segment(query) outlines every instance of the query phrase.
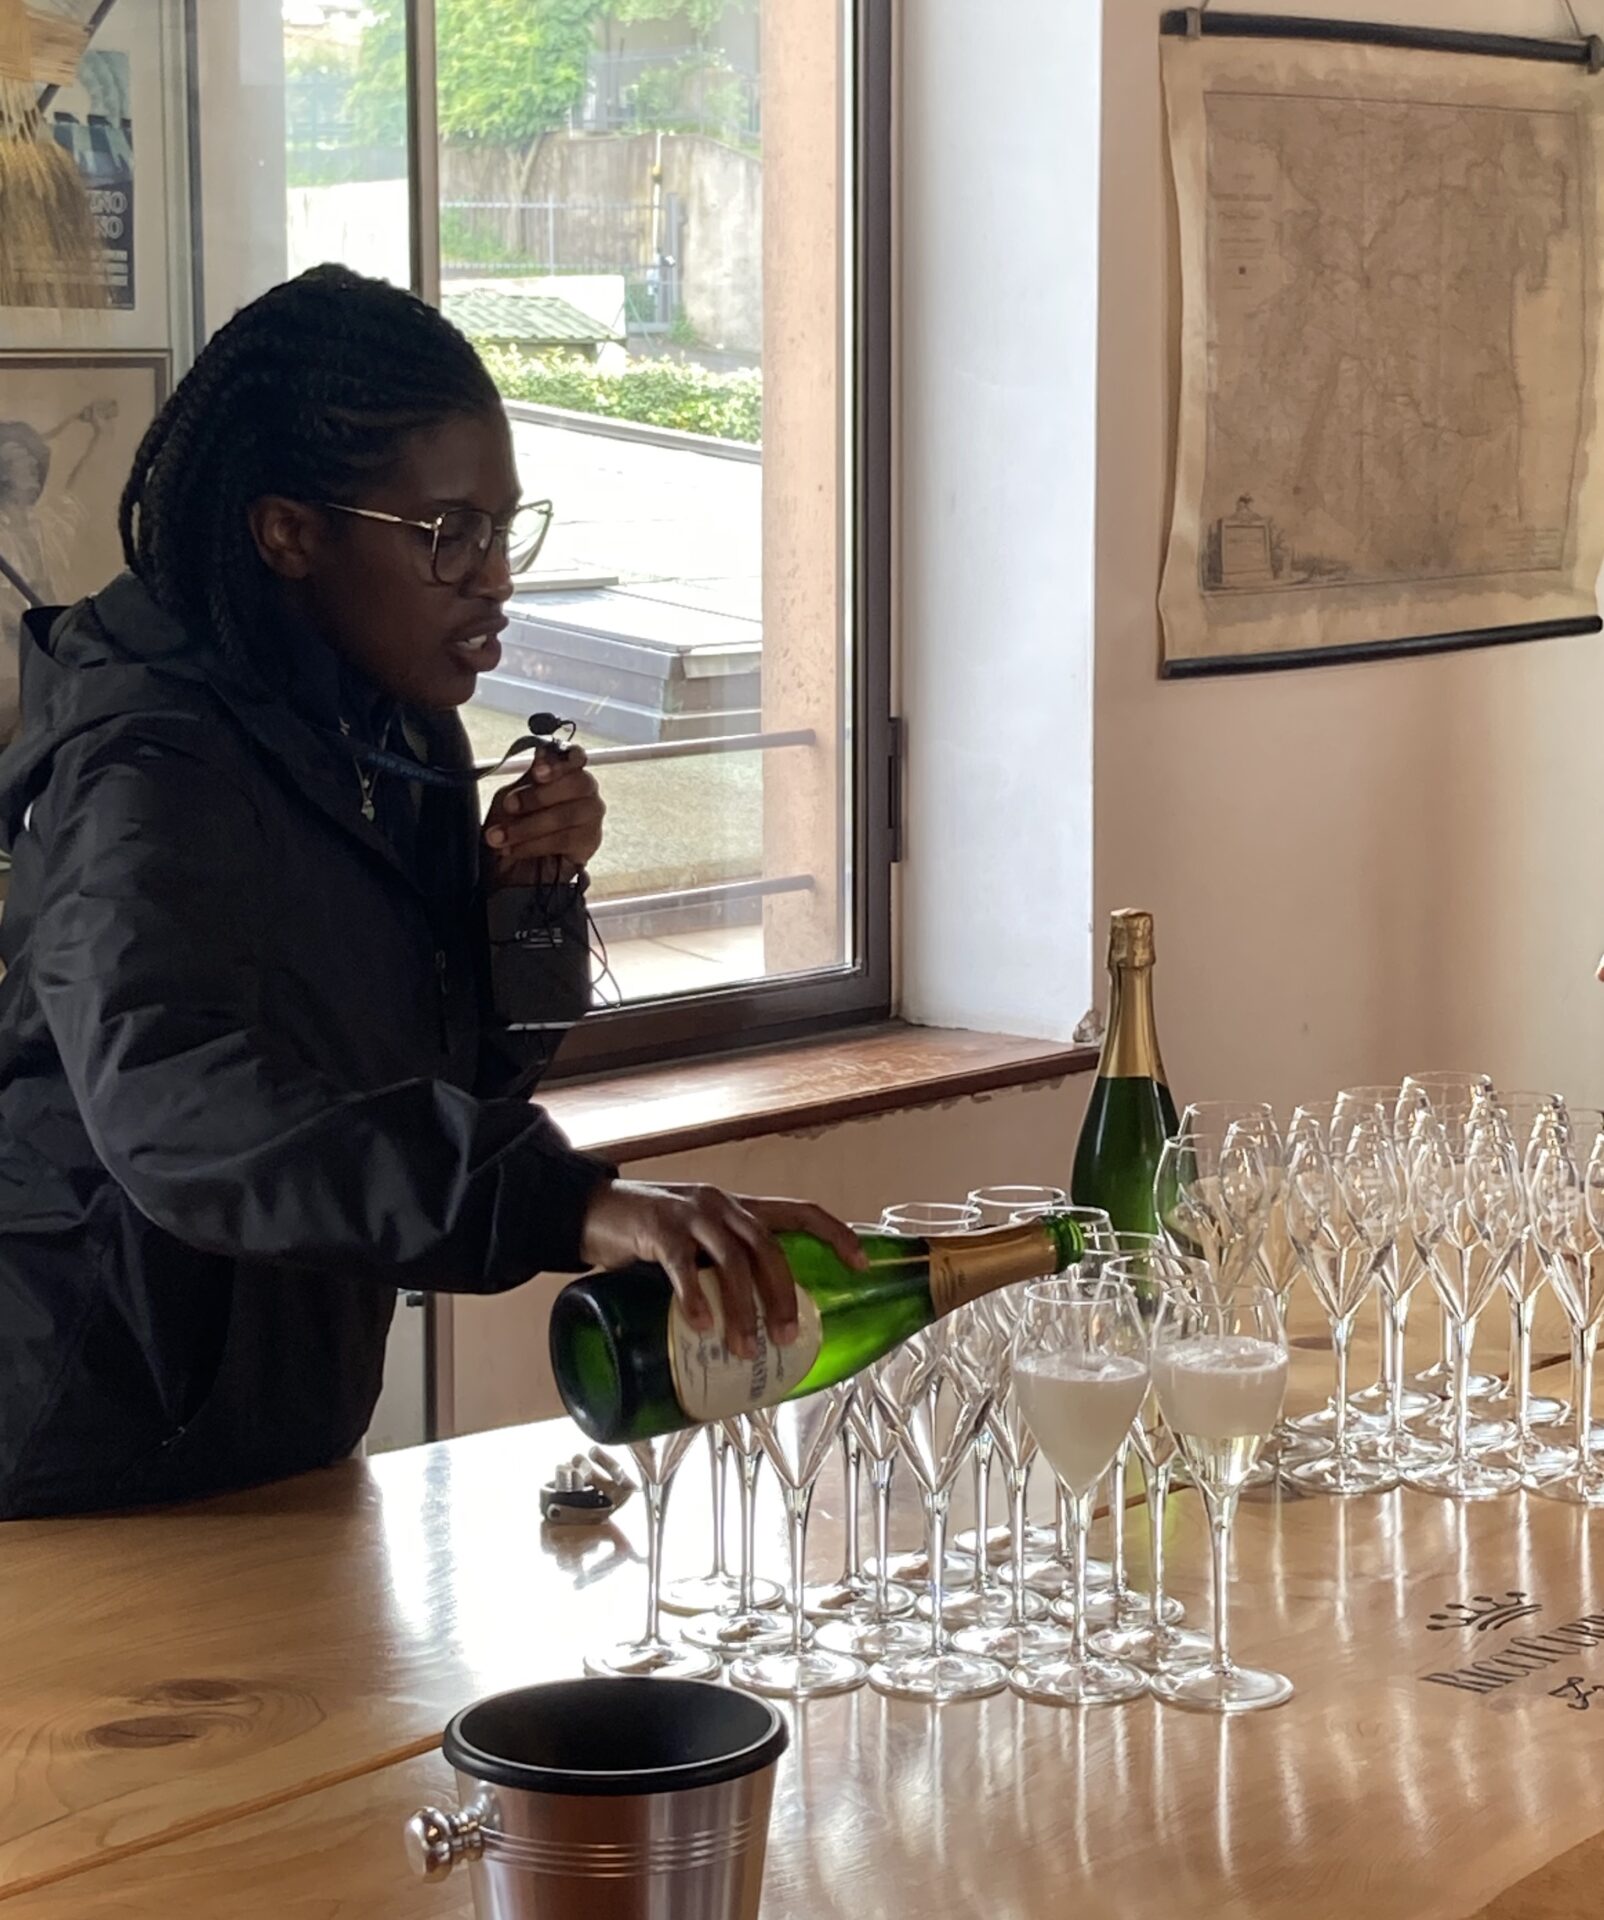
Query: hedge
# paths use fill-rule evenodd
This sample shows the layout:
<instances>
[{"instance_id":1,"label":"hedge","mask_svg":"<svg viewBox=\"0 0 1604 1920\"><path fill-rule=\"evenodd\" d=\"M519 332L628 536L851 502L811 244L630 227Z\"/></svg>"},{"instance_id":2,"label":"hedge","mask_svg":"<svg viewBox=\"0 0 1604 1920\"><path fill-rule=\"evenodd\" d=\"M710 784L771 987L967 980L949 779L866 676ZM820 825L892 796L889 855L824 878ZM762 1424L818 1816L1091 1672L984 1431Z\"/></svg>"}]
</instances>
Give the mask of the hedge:
<instances>
[{"instance_id":1,"label":"hedge","mask_svg":"<svg viewBox=\"0 0 1604 1920\"><path fill-rule=\"evenodd\" d=\"M559 353L532 355L510 345L475 342L503 397L757 445L761 442L762 377L760 371L716 372L680 362L651 359L630 360L620 371L604 371L577 356Z\"/></svg>"}]
</instances>

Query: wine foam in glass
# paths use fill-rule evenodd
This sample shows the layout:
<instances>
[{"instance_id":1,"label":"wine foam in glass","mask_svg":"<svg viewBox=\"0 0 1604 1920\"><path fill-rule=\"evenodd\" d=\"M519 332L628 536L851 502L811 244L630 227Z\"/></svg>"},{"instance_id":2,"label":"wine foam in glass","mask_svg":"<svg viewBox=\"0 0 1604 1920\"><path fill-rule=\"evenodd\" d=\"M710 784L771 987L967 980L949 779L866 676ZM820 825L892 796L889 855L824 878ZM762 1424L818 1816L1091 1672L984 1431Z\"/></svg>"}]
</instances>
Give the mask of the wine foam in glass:
<instances>
[{"instance_id":1,"label":"wine foam in glass","mask_svg":"<svg viewBox=\"0 0 1604 1920\"><path fill-rule=\"evenodd\" d=\"M1148 1368L1139 1358L1121 1354L1048 1353L1016 1359L1013 1379L1020 1406L1042 1452L1071 1493L1083 1497L1108 1468L1141 1405L1148 1383Z\"/></svg>"}]
</instances>

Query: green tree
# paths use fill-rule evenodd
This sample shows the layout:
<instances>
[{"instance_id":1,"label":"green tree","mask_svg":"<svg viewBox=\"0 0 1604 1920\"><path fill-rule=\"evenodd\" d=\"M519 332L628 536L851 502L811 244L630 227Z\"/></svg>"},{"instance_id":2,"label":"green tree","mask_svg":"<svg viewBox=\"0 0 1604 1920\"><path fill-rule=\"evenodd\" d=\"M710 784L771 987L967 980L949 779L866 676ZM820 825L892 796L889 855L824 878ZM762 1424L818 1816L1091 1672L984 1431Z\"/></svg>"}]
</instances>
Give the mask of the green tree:
<instances>
[{"instance_id":1,"label":"green tree","mask_svg":"<svg viewBox=\"0 0 1604 1920\"><path fill-rule=\"evenodd\" d=\"M596 25L607 10L604 0L439 0L437 23L439 58L438 114L441 136L454 142L525 147L564 122L583 96ZM352 107L364 140L392 145L405 137L405 32L403 0L375 0L374 17L363 38Z\"/></svg>"}]
</instances>

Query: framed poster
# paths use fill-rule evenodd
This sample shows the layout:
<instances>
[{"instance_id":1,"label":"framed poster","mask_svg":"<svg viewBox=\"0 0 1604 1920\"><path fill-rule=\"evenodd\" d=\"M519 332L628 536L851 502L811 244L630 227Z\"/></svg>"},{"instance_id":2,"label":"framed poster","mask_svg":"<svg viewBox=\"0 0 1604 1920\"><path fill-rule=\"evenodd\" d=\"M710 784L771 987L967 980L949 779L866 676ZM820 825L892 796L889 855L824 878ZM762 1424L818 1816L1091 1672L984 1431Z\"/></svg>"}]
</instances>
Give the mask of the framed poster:
<instances>
[{"instance_id":1,"label":"framed poster","mask_svg":"<svg viewBox=\"0 0 1604 1920\"><path fill-rule=\"evenodd\" d=\"M1599 631L1595 586L1604 560L1604 399L1597 342L1604 311L1604 93L1586 41L1552 43L1259 16L1166 14L1163 65L1182 264L1182 369L1174 510L1161 598L1167 676L1311 665Z\"/></svg>"},{"instance_id":2,"label":"framed poster","mask_svg":"<svg viewBox=\"0 0 1604 1920\"><path fill-rule=\"evenodd\" d=\"M0 355L0 742L10 737L16 722L18 644L21 613L31 604L66 604L105 585L123 566L117 524L118 503L143 434L166 398L171 373L166 353L60 354Z\"/></svg>"},{"instance_id":3,"label":"framed poster","mask_svg":"<svg viewBox=\"0 0 1604 1920\"><path fill-rule=\"evenodd\" d=\"M84 0L28 0L29 44L50 140L69 159L81 180L97 242L83 297L24 298L0 307L0 348L29 350L135 350L172 346L172 284L188 258L173 259L173 243L187 256L184 141L171 81L182 75L182 32L173 0L117 0L84 47L83 31L96 10Z\"/></svg>"}]
</instances>

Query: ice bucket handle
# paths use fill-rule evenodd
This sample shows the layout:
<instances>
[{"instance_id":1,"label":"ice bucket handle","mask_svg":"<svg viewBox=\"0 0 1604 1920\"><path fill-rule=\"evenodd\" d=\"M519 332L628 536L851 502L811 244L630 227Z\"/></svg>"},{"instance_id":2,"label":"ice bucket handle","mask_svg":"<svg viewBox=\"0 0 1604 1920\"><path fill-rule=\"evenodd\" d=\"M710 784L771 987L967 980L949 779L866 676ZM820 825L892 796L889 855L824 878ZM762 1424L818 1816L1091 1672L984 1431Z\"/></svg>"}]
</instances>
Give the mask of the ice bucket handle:
<instances>
[{"instance_id":1,"label":"ice bucket handle","mask_svg":"<svg viewBox=\"0 0 1604 1920\"><path fill-rule=\"evenodd\" d=\"M427 1881L439 1881L448 1876L460 1858L477 1859L482 1854L484 1843L484 1805L477 1801L455 1814L426 1806L413 1814L405 1824L404 1837L408 1860L415 1874Z\"/></svg>"}]
</instances>

